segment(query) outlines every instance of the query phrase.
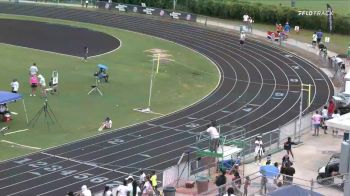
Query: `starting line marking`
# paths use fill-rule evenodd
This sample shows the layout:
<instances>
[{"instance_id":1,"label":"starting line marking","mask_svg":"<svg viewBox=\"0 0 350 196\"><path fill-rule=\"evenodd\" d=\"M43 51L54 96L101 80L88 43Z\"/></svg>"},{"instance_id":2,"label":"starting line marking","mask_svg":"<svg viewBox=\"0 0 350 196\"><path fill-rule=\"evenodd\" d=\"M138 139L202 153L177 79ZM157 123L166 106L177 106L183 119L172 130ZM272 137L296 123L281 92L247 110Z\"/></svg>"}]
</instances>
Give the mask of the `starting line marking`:
<instances>
[{"instance_id":1,"label":"starting line marking","mask_svg":"<svg viewBox=\"0 0 350 196\"><path fill-rule=\"evenodd\" d=\"M19 130L11 132L6 133L3 135L8 135L21 132L27 131L30 129L22 129L24 130Z\"/></svg>"},{"instance_id":2,"label":"starting line marking","mask_svg":"<svg viewBox=\"0 0 350 196\"><path fill-rule=\"evenodd\" d=\"M9 144L16 145L22 147L33 149L38 150L42 149L38 147L35 147L24 145L9 141L5 140L1 140L1 142L8 143Z\"/></svg>"},{"instance_id":3,"label":"starting line marking","mask_svg":"<svg viewBox=\"0 0 350 196\"><path fill-rule=\"evenodd\" d=\"M41 154L47 155L53 157L59 158L65 160L70 161L81 164L90 166L106 170L114 172L118 172L124 174L129 175L131 174L127 173L120 171L104 167L100 166L99 167L96 163L90 162L81 161L74 159L65 157L57 155L49 154L50 153L41 152Z\"/></svg>"}]
</instances>

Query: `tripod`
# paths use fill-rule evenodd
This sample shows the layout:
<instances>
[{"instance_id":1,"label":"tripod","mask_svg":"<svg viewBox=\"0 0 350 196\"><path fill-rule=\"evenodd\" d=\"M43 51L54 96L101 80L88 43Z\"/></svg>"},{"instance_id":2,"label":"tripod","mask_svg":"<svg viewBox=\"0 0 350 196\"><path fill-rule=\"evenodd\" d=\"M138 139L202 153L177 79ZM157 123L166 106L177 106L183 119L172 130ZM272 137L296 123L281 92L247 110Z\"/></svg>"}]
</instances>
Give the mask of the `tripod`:
<instances>
[{"instance_id":1,"label":"tripod","mask_svg":"<svg viewBox=\"0 0 350 196\"><path fill-rule=\"evenodd\" d=\"M91 89L92 88L88 93L88 95L94 91L97 91L102 97L103 95L101 91L98 86L98 78L96 78L95 83L95 85L91 85Z\"/></svg>"},{"instance_id":2,"label":"tripod","mask_svg":"<svg viewBox=\"0 0 350 196\"><path fill-rule=\"evenodd\" d=\"M43 106L42 107L30 121L28 124L28 125L32 125L33 128L44 111L44 115L48 128L49 129L50 129L50 125L49 122L50 120L52 125L53 124L56 122L54 121L58 122L56 117L53 111L49 105L48 102L47 98L46 98Z\"/></svg>"}]
</instances>

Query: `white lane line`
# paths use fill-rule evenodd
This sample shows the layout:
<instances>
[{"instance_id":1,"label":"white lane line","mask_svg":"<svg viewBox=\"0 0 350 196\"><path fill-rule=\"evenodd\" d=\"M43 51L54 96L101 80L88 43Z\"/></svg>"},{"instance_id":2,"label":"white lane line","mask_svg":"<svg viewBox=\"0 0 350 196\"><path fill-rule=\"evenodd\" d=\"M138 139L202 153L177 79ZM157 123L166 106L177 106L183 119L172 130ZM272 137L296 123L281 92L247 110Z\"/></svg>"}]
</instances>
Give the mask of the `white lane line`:
<instances>
[{"instance_id":1,"label":"white lane line","mask_svg":"<svg viewBox=\"0 0 350 196\"><path fill-rule=\"evenodd\" d=\"M99 166L95 163L82 161L71 158L63 157L64 156L54 155L49 153L41 152L41 154L47 155L53 157L69 161L77 163L84 165L92 166L93 167L106 170L114 172L119 172L119 171L105 167ZM120 173L128 175L128 173L122 172L120 172Z\"/></svg>"},{"instance_id":2,"label":"white lane line","mask_svg":"<svg viewBox=\"0 0 350 196\"><path fill-rule=\"evenodd\" d=\"M22 147L36 150L40 150L42 148L29 146L28 145L24 145L17 143L5 140L1 140L1 142L10 144Z\"/></svg>"},{"instance_id":3,"label":"white lane line","mask_svg":"<svg viewBox=\"0 0 350 196\"><path fill-rule=\"evenodd\" d=\"M140 154L136 154L138 155L149 158L152 157L150 155L146 154L138 153Z\"/></svg>"},{"instance_id":4,"label":"white lane line","mask_svg":"<svg viewBox=\"0 0 350 196\"><path fill-rule=\"evenodd\" d=\"M30 129L22 129L24 130L19 130L11 132L6 133L3 135L8 135L21 132L27 131Z\"/></svg>"}]
</instances>

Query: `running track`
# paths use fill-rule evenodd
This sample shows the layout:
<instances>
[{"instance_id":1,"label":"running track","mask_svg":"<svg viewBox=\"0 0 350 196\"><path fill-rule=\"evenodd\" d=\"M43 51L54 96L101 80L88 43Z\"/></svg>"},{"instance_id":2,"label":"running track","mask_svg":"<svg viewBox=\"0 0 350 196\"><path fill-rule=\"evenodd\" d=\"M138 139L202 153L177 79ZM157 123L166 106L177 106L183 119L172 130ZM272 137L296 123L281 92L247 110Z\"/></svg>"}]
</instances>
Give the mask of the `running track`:
<instances>
[{"instance_id":1,"label":"running track","mask_svg":"<svg viewBox=\"0 0 350 196\"><path fill-rule=\"evenodd\" d=\"M0 195L52 195L56 196L63 195L69 190L78 191L84 183L94 191L101 190L105 184L120 181L131 173L137 172L137 168L144 168L162 170L177 163L180 155L194 143L196 134L204 130L209 119L216 119L221 123L232 123L248 130L248 136L268 131L286 123L297 116L299 109L300 83L312 84L312 104L310 108L304 108L311 111L325 104L333 91L331 83L325 75L313 65L297 56L287 57L288 53L272 46L263 44L257 41L248 40L244 50L239 50L238 37L221 32L200 28L184 24L155 20L151 18L90 11L28 5L0 3L0 13L37 16L100 24L142 33L172 41L188 47L201 53L213 61L221 72L221 78L216 90L199 102L186 109L152 121L132 126L110 133L82 140L12 160L0 163ZM199 124L190 128L185 126L191 124ZM228 129L221 132L227 133ZM248 107L251 111L247 112Z\"/></svg>"}]
</instances>

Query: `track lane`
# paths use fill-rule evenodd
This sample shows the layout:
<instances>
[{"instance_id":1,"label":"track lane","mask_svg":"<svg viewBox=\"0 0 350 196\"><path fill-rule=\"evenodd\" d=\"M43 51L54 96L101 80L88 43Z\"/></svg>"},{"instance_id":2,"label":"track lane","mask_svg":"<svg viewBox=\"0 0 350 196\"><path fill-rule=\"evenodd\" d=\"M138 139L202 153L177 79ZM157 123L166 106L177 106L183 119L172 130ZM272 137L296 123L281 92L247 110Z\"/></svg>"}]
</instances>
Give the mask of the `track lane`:
<instances>
[{"instance_id":1,"label":"track lane","mask_svg":"<svg viewBox=\"0 0 350 196\"><path fill-rule=\"evenodd\" d=\"M203 102L207 101L211 104L214 105L215 101L214 98L219 98L220 97L212 96L213 98L211 99L207 99L203 100ZM214 61L220 65L224 66L226 64L224 64L218 60L216 60ZM240 84L243 85L239 87L245 87L249 85L246 84ZM201 103L200 103L195 106L198 106L199 108L202 107ZM169 120L168 118L162 118L165 122ZM235 103L244 103L244 102L240 100L239 102L239 100ZM178 113L175 113L179 116L181 115L181 112ZM217 93L217 95L219 91L215 91L214 93L213 91L213 94ZM178 118L178 116L177 118L175 114L174 116L176 117L172 117L175 119ZM223 73L228 73L225 71L223 71ZM190 110L183 110L187 112ZM166 27L169 28L169 26L172 26L170 25ZM198 30L201 32L202 32L202 30ZM141 22L145 22L144 20ZM211 103L208 101L212 101ZM267 118L269 117L265 117L263 118ZM158 122L157 120L154 122ZM226 77L225 74L224 77ZM244 80L244 79L245 78L241 79ZM253 124L252 127L254 127ZM226 104L221 104L224 105ZM78 16L77 14L76 16ZM223 45L225 45L224 43ZM244 83L243 81L242 83ZM241 104L240 106L242 106ZM191 113L190 111L189 113ZM180 113L180 115L178 114ZM221 114L220 116L222 116Z\"/></svg>"}]
</instances>

